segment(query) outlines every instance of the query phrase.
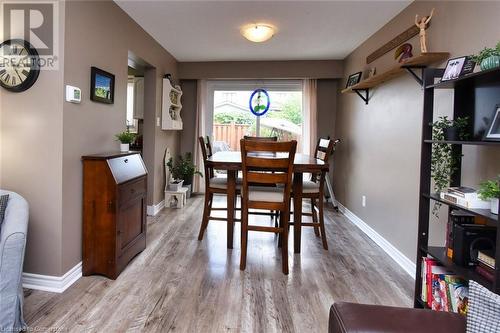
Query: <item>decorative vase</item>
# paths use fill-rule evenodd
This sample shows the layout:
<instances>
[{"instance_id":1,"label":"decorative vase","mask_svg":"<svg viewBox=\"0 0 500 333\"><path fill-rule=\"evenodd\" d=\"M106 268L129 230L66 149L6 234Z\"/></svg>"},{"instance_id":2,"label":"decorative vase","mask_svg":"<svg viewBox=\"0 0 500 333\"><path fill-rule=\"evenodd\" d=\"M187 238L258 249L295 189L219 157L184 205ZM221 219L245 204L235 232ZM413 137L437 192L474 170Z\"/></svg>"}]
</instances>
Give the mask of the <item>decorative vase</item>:
<instances>
[{"instance_id":1,"label":"decorative vase","mask_svg":"<svg viewBox=\"0 0 500 333\"><path fill-rule=\"evenodd\" d=\"M498 214L499 210L499 198L492 198L490 202L491 206L490 209L492 214Z\"/></svg>"},{"instance_id":2,"label":"decorative vase","mask_svg":"<svg viewBox=\"0 0 500 333\"><path fill-rule=\"evenodd\" d=\"M480 64L480 67L482 71L487 70L495 68L500 67L500 56L494 55L482 60Z\"/></svg>"},{"instance_id":3,"label":"decorative vase","mask_svg":"<svg viewBox=\"0 0 500 333\"><path fill-rule=\"evenodd\" d=\"M120 151L123 152L128 152L130 147L130 144L129 143L123 144L125 143L120 143Z\"/></svg>"}]
</instances>

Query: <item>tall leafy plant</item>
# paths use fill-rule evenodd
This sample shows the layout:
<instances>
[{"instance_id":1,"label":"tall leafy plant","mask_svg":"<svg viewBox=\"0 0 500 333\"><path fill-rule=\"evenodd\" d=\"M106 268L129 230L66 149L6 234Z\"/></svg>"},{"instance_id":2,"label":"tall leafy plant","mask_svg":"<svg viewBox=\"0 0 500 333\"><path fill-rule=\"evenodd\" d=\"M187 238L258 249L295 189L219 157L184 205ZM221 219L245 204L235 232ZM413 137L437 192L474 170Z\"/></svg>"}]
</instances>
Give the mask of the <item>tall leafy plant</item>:
<instances>
[{"instance_id":1,"label":"tall leafy plant","mask_svg":"<svg viewBox=\"0 0 500 333\"><path fill-rule=\"evenodd\" d=\"M454 152L451 144L440 142L445 140L444 131L454 123L445 116L443 117L439 117L437 121L429 125L432 127L432 137L435 142L432 144L431 165L431 176L434 182L434 192L439 193L441 192L449 186L451 177L458 169L460 161L460 155ZM432 212L434 216L438 217L438 213L441 206L440 202L435 202L433 208Z\"/></svg>"}]
</instances>

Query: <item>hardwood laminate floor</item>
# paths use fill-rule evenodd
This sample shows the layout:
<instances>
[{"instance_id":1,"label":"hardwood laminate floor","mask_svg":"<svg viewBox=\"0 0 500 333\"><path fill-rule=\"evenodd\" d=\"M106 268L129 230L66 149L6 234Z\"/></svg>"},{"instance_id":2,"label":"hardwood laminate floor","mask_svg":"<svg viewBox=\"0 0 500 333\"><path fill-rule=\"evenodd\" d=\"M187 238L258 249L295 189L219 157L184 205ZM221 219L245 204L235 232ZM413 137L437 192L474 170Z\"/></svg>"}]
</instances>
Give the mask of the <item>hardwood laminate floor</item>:
<instances>
[{"instance_id":1,"label":"hardwood laminate floor","mask_svg":"<svg viewBox=\"0 0 500 333\"><path fill-rule=\"evenodd\" d=\"M184 210L165 209L155 217L148 218L147 248L135 258L115 281L99 276L83 277L62 294L25 290L24 316L31 329L39 331L87 332L327 332L329 307L335 301L347 301L402 306L411 306L413 280L373 242L340 214L328 208L325 218L329 251L325 251L311 228L302 229L302 254L293 254L293 235L290 235L289 256L290 273L287 277L281 273L281 254L274 234L249 232L247 271L239 271L239 224L235 229L234 250L226 249L226 223L217 221L210 222L203 241L197 240L203 206L203 197L197 196L190 199ZM262 224L270 223L268 217L258 217Z\"/></svg>"}]
</instances>

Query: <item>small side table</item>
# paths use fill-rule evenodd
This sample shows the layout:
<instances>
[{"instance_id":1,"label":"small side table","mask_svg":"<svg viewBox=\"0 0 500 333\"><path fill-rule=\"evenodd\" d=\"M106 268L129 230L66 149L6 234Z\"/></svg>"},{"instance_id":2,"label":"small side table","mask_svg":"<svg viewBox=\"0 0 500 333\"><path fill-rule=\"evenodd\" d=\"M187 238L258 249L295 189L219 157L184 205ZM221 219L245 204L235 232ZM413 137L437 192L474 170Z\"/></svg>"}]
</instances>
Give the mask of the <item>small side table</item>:
<instances>
[{"instance_id":1,"label":"small side table","mask_svg":"<svg viewBox=\"0 0 500 333\"><path fill-rule=\"evenodd\" d=\"M165 207L168 208L183 208L187 201L187 193L188 189L187 187L183 187L176 191L168 191L170 190L165 191Z\"/></svg>"}]
</instances>

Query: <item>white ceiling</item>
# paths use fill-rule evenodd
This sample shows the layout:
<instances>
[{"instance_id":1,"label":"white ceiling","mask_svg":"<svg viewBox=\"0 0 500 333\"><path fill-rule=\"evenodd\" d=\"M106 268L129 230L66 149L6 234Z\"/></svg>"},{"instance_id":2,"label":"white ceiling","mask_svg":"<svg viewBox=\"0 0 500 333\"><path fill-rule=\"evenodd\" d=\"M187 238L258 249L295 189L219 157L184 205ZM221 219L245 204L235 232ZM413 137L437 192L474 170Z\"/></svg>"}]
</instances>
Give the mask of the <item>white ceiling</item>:
<instances>
[{"instance_id":1,"label":"white ceiling","mask_svg":"<svg viewBox=\"0 0 500 333\"><path fill-rule=\"evenodd\" d=\"M241 1L168 1L115 0L119 6L150 34L179 61L227 61L250 60L309 60L342 59L407 6L412 1ZM256 22L272 23L279 30L272 39L263 43L251 43L241 36L239 30L242 25Z\"/></svg>"}]
</instances>

